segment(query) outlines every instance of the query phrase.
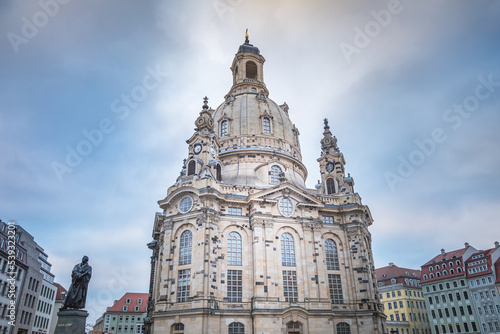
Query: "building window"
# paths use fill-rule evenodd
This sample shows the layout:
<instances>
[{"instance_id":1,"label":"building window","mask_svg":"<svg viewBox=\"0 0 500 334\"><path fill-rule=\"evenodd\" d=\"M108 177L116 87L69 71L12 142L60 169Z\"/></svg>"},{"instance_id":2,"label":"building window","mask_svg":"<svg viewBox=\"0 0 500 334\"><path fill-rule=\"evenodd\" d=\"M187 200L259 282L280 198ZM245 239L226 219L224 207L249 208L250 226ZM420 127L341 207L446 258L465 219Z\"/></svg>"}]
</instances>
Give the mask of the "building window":
<instances>
[{"instance_id":1,"label":"building window","mask_svg":"<svg viewBox=\"0 0 500 334\"><path fill-rule=\"evenodd\" d=\"M336 327L337 331L337 334L350 334L350 328L349 324L348 324L344 322L340 322L342 323L338 323Z\"/></svg>"},{"instance_id":2,"label":"building window","mask_svg":"<svg viewBox=\"0 0 500 334\"><path fill-rule=\"evenodd\" d=\"M139 312L139 306L135 306L134 309L135 312Z\"/></svg>"},{"instance_id":3,"label":"building window","mask_svg":"<svg viewBox=\"0 0 500 334\"><path fill-rule=\"evenodd\" d=\"M257 77L257 66L254 62L250 61L247 61L246 64L246 78L252 79L256 79Z\"/></svg>"},{"instance_id":4,"label":"building window","mask_svg":"<svg viewBox=\"0 0 500 334\"><path fill-rule=\"evenodd\" d=\"M264 117L262 118L263 132L266 133L271 133L271 128L270 119L268 117Z\"/></svg>"},{"instance_id":5,"label":"building window","mask_svg":"<svg viewBox=\"0 0 500 334\"><path fill-rule=\"evenodd\" d=\"M279 204L279 209L282 215L288 217L292 215L293 211L293 205L291 200L287 198L281 198L279 201L278 206Z\"/></svg>"},{"instance_id":6,"label":"building window","mask_svg":"<svg viewBox=\"0 0 500 334\"><path fill-rule=\"evenodd\" d=\"M284 297L286 302L295 303L298 301L298 295L297 278L296 271L287 270L283 270L283 285Z\"/></svg>"},{"instance_id":7,"label":"building window","mask_svg":"<svg viewBox=\"0 0 500 334\"><path fill-rule=\"evenodd\" d=\"M138 305L141 305L142 303L142 299L138 299L137 302Z\"/></svg>"},{"instance_id":8,"label":"building window","mask_svg":"<svg viewBox=\"0 0 500 334\"><path fill-rule=\"evenodd\" d=\"M227 302L242 302L242 270L227 270Z\"/></svg>"},{"instance_id":9,"label":"building window","mask_svg":"<svg viewBox=\"0 0 500 334\"><path fill-rule=\"evenodd\" d=\"M287 333L302 333L302 325L300 322L296 322L292 321L287 324Z\"/></svg>"},{"instance_id":10,"label":"building window","mask_svg":"<svg viewBox=\"0 0 500 334\"><path fill-rule=\"evenodd\" d=\"M334 217L332 216L323 216L322 219L324 224L333 224L334 222Z\"/></svg>"},{"instance_id":11,"label":"building window","mask_svg":"<svg viewBox=\"0 0 500 334\"><path fill-rule=\"evenodd\" d=\"M179 265L184 265L191 264L192 250L192 232L188 230L185 230L181 235L180 242L179 261Z\"/></svg>"},{"instance_id":12,"label":"building window","mask_svg":"<svg viewBox=\"0 0 500 334\"><path fill-rule=\"evenodd\" d=\"M221 166L222 165L218 164L216 166L216 178L218 181L222 181L222 177Z\"/></svg>"},{"instance_id":13,"label":"building window","mask_svg":"<svg viewBox=\"0 0 500 334\"><path fill-rule=\"evenodd\" d=\"M190 211L192 207L193 203L193 201L191 197L189 196L185 196L180 202L179 207L179 211L182 213L186 213Z\"/></svg>"},{"instance_id":14,"label":"building window","mask_svg":"<svg viewBox=\"0 0 500 334\"><path fill-rule=\"evenodd\" d=\"M327 239L324 246L325 248L325 255L327 267L327 270L340 270L339 268L339 264L337 248L336 243L331 239Z\"/></svg>"},{"instance_id":15,"label":"building window","mask_svg":"<svg viewBox=\"0 0 500 334\"><path fill-rule=\"evenodd\" d=\"M332 194L336 193L335 188L335 182L333 178L328 178L326 181L327 194Z\"/></svg>"},{"instance_id":16,"label":"building window","mask_svg":"<svg viewBox=\"0 0 500 334\"><path fill-rule=\"evenodd\" d=\"M191 160L188 164L188 171L187 175L189 176L190 175L194 175L196 171L196 164L195 160Z\"/></svg>"},{"instance_id":17,"label":"building window","mask_svg":"<svg viewBox=\"0 0 500 334\"><path fill-rule=\"evenodd\" d=\"M128 307L127 306L123 306L123 312L127 312Z\"/></svg>"},{"instance_id":18,"label":"building window","mask_svg":"<svg viewBox=\"0 0 500 334\"><path fill-rule=\"evenodd\" d=\"M130 304L131 303L131 299L129 298L126 299L126 304Z\"/></svg>"},{"instance_id":19,"label":"building window","mask_svg":"<svg viewBox=\"0 0 500 334\"><path fill-rule=\"evenodd\" d=\"M229 135L228 134L228 122L227 120L223 120L221 123L221 131L220 133L221 137Z\"/></svg>"},{"instance_id":20,"label":"building window","mask_svg":"<svg viewBox=\"0 0 500 334\"><path fill-rule=\"evenodd\" d=\"M228 236L227 248L227 259L228 263L227 264L231 266L241 266L242 264L242 240L240 234L236 232L230 232Z\"/></svg>"},{"instance_id":21,"label":"building window","mask_svg":"<svg viewBox=\"0 0 500 334\"><path fill-rule=\"evenodd\" d=\"M228 325L228 334L243 334L245 333L243 324L239 322L234 322Z\"/></svg>"},{"instance_id":22,"label":"building window","mask_svg":"<svg viewBox=\"0 0 500 334\"><path fill-rule=\"evenodd\" d=\"M173 330L173 334L183 334L184 332L184 324L180 323L175 323L177 324L172 325Z\"/></svg>"},{"instance_id":23,"label":"building window","mask_svg":"<svg viewBox=\"0 0 500 334\"><path fill-rule=\"evenodd\" d=\"M279 184L280 182L280 175L282 174L282 170L279 166L273 165L270 169L270 183L275 184Z\"/></svg>"},{"instance_id":24,"label":"building window","mask_svg":"<svg viewBox=\"0 0 500 334\"><path fill-rule=\"evenodd\" d=\"M230 207L228 207L228 209L227 213L230 215L240 215L241 217L242 213L242 208Z\"/></svg>"},{"instance_id":25,"label":"building window","mask_svg":"<svg viewBox=\"0 0 500 334\"><path fill-rule=\"evenodd\" d=\"M330 296L332 304L343 304L343 294L341 280L341 276L337 274L328 274L328 280L330 292Z\"/></svg>"},{"instance_id":26,"label":"building window","mask_svg":"<svg viewBox=\"0 0 500 334\"><path fill-rule=\"evenodd\" d=\"M190 293L190 269L185 269L183 270L179 270L178 275L177 299L177 302L184 302L188 301Z\"/></svg>"},{"instance_id":27,"label":"building window","mask_svg":"<svg viewBox=\"0 0 500 334\"><path fill-rule=\"evenodd\" d=\"M281 237L281 248L282 262L282 266L286 266L293 267L296 265L295 258L295 253L294 240L292 236L288 233L283 233Z\"/></svg>"}]
</instances>

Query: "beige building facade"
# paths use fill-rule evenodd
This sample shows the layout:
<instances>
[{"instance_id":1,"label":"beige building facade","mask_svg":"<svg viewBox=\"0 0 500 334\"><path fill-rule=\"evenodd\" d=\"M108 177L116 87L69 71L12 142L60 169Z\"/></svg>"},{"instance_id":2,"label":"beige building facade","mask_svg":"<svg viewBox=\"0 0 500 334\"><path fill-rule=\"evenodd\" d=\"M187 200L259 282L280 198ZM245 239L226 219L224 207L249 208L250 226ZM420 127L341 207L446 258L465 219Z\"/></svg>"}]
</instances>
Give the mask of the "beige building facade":
<instances>
[{"instance_id":1,"label":"beige building facade","mask_svg":"<svg viewBox=\"0 0 500 334\"><path fill-rule=\"evenodd\" d=\"M354 180L344 172L345 160L325 119L320 156L318 160L321 179L315 189L308 189L305 184L308 172L302 162L298 128L291 121L286 103L279 105L270 99L264 80L263 66L265 61L258 48L250 44L247 36L234 58L231 68L233 84L223 103L216 110L209 108L207 98L195 123L195 132L188 140L188 154L176 183L168 189L167 196L158 202L162 212L156 214L153 230L151 281L146 333L253 333L266 334L299 333L381 333L385 333L385 320L378 297L371 247L371 238L368 228L373 222L370 212L354 189Z\"/></svg>"}]
</instances>

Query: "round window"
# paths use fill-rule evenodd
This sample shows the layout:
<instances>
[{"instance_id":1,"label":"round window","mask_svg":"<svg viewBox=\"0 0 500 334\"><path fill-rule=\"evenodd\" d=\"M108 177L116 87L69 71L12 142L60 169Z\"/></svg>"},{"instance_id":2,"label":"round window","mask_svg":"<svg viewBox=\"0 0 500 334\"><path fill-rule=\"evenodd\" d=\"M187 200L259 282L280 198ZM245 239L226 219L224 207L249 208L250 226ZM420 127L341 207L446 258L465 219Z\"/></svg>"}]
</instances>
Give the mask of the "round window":
<instances>
[{"instance_id":1,"label":"round window","mask_svg":"<svg viewBox=\"0 0 500 334\"><path fill-rule=\"evenodd\" d=\"M193 201L191 197L189 196L184 196L180 202L179 207L179 211L183 213L189 212L191 210L193 203Z\"/></svg>"},{"instance_id":2,"label":"round window","mask_svg":"<svg viewBox=\"0 0 500 334\"><path fill-rule=\"evenodd\" d=\"M279 207L280 213L284 216L288 217L292 215L293 211L293 205L291 200L287 198L281 198L279 201Z\"/></svg>"}]
</instances>

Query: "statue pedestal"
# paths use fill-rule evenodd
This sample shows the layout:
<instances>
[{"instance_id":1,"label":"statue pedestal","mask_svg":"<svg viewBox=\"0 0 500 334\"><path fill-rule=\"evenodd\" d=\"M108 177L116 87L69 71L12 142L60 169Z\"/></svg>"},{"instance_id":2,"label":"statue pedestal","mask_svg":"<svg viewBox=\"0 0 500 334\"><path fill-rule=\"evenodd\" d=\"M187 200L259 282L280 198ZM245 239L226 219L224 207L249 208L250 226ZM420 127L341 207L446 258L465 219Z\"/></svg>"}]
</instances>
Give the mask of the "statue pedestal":
<instances>
[{"instance_id":1,"label":"statue pedestal","mask_svg":"<svg viewBox=\"0 0 500 334\"><path fill-rule=\"evenodd\" d=\"M54 334L85 334L86 319L89 315L87 311L83 310L73 309L68 309L64 310L61 310L57 313L58 317L57 325Z\"/></svg>"}]
</instances>

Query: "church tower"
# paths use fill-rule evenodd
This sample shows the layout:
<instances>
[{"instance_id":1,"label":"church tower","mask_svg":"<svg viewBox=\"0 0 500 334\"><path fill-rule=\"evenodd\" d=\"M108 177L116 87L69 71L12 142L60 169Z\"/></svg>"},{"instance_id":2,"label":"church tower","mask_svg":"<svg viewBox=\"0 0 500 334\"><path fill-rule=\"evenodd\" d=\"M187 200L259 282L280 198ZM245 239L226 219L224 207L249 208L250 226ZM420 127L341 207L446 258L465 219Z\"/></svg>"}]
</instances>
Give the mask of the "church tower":
<instances>
[{"instance_id":1,"label":"church tower","mask_svg":"<svg viewBox=\"0 0 500 334\"><path fill-rule=\"evenodd\" d=\"M269 92L264 82L264 58L257 47L253 46L246 35L231 65L233 83L223 102L215 110L210 108L206 97L193 134L187 141L188 147L180 175L159 204L162 211L156 214L153 230L153 241L147 245L152 250L150 292L146 329L147 333L274 334L290 333L385 334L383 315L378 297L368 226L373 223L369 208L362 204L360 196L354 192L352 178L344 173L345 160L325 119L319 166L321 179L315 189L308 189L305 183L308 173L302 161L298 130L289 117L289 109L286 103L280 105L269 98Z\"/></svg>"}]
</instances>

